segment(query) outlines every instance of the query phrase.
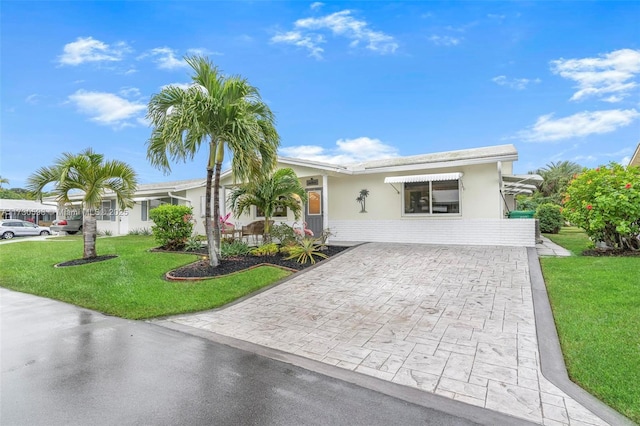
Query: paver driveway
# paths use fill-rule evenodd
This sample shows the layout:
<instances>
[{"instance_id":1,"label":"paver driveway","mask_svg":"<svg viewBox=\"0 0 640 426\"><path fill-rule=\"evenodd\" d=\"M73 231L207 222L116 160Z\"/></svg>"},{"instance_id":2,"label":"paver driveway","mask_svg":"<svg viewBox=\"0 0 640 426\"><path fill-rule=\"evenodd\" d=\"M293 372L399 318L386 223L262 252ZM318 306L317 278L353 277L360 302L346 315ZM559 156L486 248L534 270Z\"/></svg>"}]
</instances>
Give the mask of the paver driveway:
<instances>
[{"instance_id":1,"label":"paver driveway","mask_svg":"<svg viewBox=\"0 0 640 426\"><path fill-rule=\"evenodd\" d=\"M225 309L168 319L173 322L248 341L444 396L546 425L600 425L605 423L544 378L541 373L526 248L508 247L477 247L389 244L374 243L357 247L319 266L267 291Z\"/></svg>"}]
</instances>

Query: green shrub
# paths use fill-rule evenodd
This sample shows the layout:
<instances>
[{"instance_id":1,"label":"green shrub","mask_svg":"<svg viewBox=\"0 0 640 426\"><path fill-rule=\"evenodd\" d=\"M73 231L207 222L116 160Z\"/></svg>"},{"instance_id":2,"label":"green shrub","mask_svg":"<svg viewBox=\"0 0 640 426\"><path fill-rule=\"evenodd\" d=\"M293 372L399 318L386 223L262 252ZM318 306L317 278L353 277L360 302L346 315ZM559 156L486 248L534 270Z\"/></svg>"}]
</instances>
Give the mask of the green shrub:
<instances>
[{"instance_id":1,"label":"green shrub","mask_svg":"<svg viewBox=\"0 0 640 426\"><path fill-rule=\"evenodd\" d=\"M221 257L224 258L247 255L250 251L249 246L244 242L231 239L231 241L222 241L221 246Z\"/></svg>"},{"instance_id":2,"label":"green shrub","mask_svg":"<svg viewBox=\"0 0 640 426\"><path fill-rule=\"evenodd\" d=\"M155 240L164 248L170 250L176 250L183 249L193 230L192 212L192 208L184 205L176 205L164 204L149 211L149 216L154 222L154 226L152 226L152 230Z\"/></svg>"},{"instance_id":3,"label":"green shrub","mask_svg":"<svg viewBox=\"0 0 640 426\"><path fill-rule=\"evenodd\" d=\"M195 235L188 238L185 244L185 250L188 251L197 251L202 248L202 240L196 235Z\"/></svg>"},{"instance_id":4,"label":"green shrub","mask_svg":"<svg viewBox=\"0 0 640 426\"><path fill-rule=\"evenodd\" d=\"M289 255L286 260L294 259L299 263L304 264L308 262L315 264L316 262L316 257L327 259L328 256L320 251L324 246L320 239L316 239L308 237L299 240L297 245L285 248Z\"/></svg>"},{"instance_id":5,"label":"green shrub","mask_svg":"<svg viewBox=\"0 0 640 426\"><path fill-rule=\"evenodd\" d=\"M152 235L152 231L150 229L146 228L134 228L136 229L129 230L128 235L140 235L147 236Z\"/></svg>"},{"instance_id":6,"label":"green shrub","mask_svg":"<svg viewBox=\"0 0 640 426\"><path fill-rule=\"evenodd\" d=\"M288 245L296 241L296 234L293 228L285 223L280 223L280 224L272 226L270 230L270 236L274 239L278 240L282 245Z\"/></svg>"},{"instance_id":7,"label":"green shrub","mask_svg":"<svg viewBox=\"0 0 640 426\"><path fill-rule=\"evenodd\" d=\"M555 204L549 203L539 205L534 216L539 220L539 223L541 232L548 233L557 234L564 224L564 219L561 207Z\"/></svg>"},{"instance_id":8,"label":"green shrub","mask_svg":"<svg viewBox=\"0 0 640 426\"><path fill-rule=\"evenodd\" d=\"M272 256L276 255L279 251L279 248L277 244L273 243L268 243L270 244L265 244L255 248L250 251L250 254L254 256Z\"/></svg>"},{"instance_id":9,"label":"green shrub","mask_svg":"<svg viewBox=\"0 0 640 426\"><path fill-rule=\"evenodd\" d=\"M571 223L582 228L594 242L604 242L610 247L622 249L640 249L640 190L640 167L624 167L613 162L609 166L602 166L595 169L586 170L570 182L564 201L563 214Z\"/></svg>"}]
</instances>

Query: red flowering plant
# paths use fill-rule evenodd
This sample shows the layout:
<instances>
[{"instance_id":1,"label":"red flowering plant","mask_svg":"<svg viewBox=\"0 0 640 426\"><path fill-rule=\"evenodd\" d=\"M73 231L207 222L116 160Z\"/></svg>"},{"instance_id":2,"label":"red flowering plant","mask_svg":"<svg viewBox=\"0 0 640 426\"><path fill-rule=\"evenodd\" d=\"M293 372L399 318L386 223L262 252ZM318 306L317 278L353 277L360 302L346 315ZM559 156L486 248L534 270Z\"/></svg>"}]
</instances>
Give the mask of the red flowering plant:
<instances>
[{"instance_id":1,"label":"red flowering plant","mask_svg":"<svg viewBox=\"0 0 640 426\"><path fill-rule=\"evenodd\" d=\"M631 250L640 250L640 167L624 167L616 163L612 163L607 166L601 166L595 169L586 169L570 183L563 201L564 205L563 212L565 218L573 224L584 229L593 242L604 242L608 246L613 248Z\"/></svg>"}]
</instances>

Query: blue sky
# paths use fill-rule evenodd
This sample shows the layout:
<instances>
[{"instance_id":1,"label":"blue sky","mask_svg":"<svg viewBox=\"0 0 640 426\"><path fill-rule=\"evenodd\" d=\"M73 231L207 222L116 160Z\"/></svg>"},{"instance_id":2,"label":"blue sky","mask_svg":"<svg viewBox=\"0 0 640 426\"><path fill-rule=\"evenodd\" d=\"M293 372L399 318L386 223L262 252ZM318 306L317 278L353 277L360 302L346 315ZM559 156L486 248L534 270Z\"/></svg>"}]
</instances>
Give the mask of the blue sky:
<instances>
[{"instance_id":1,"label":"blue sky","mask_svg":"<svg viewBox=\"0 0 640 426\"><path fill-rule=\"evenodd\" d=\"M62 152L76 153L89 146L109 158L127 161L137 170L141 183L205 177L205 149L193 162L175 165L170 177L151 167L146 160L146 142L151 132L144 118L149 98L167 84L188 84L190 72L182 59L185 54L205 54L227 74L241 74L257 87L276 115L282 155L344 163L511 143L517 147L520 158L514 170L522 174L554 161L571 160L588 167L628 160L640 140L640 2L432 2L166 2L49 2L3 1L1 7L1 127L0 176L10 179L10 187L22 187L31 172L54 161Z\"/></svg>"}]
</instances>

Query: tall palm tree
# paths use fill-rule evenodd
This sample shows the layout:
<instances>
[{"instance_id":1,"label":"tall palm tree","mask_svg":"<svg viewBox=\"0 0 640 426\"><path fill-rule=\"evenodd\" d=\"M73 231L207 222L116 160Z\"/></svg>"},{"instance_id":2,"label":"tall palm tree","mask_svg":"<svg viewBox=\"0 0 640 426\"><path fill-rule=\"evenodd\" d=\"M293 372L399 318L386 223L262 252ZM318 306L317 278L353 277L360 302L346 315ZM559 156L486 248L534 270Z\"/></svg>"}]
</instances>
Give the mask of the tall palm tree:
<instances>
[{"instance_id":1,"label":"tall palm tree","mask_svg":"<svg viewBox=\"0 0 640 426\"><path fill-rule=\"evenodd\" d=\"M4 184L9 184L9 179L5 178L2 178L0 175L0 189L2 189Z\"/></svg>"},{"instance_id":2,"label":"tall palm tree","mask_svg":"<svg viewBox=\"0 0 640 426\"><path fill-rule=\"evenodd\" d=\"M543 177L543 181L539 184L539 190L543 196L552 198L558 202L562 197L569 183L575 174L582 172L582 166L576 163L569 161L560 161L558 162L552 162L548 164L543 168L536 170L535 173Z\"/></svg>"},{"instance_id":3,"label":"tall palm tree","mask_svg":"<svg viewBox=\"0 0 640 426\"><path fill-rule=\"evenodd\" d=\"M291 210L298 221L302 210L302 202L306 202L306 193L293 169L289 168L285 168L275 171L272 175L252 182L246 183L232 190L229 197L235 217L239 216L250 211L251 206L255 206L263 212L265 218L264 235L268 237L270 230L270 221L274 213L277 208L287 208Z\"/></svg>"},{"instance_id":4,"label":"tall palm tree","mask_svg":"<svg viewBox=\"0 0 640 426\"><path fill-rule=\"evenodd\" d=\"M194 71L192 78L193 83L187 90L176 86L167 86L160 93L153 95L149 103L147 116L153 125L152 133L147 145L147 157L154 166L170 173L170 162L192 160L203 143L208 145L209 150L206 168L207 174L205 203L205 227L209 250L209 261L211 266L219 266L220 227L219 220L219 180L226 149L232 154L231 167L235 180L243 182L271 172L276 164L279 136L275 128L275 118L268 106L263 102L257 89L239 76L224 77L209 60L198 56L184 58ZM215 220L211 221L211 201Z\"/></svg>"},{"instance_id":5,"label":"tall palm tree","mask_svg":"<svg viewBox=\"0 0 640 426\"><path fill-rule=\"evenodd\" d=\"M83 219L83 235L84 245L83 258L93 258L97 256L95 244L97 231L96 220L96 211L100 209L102 198L106 190L111 190L116 195L119 207L123 209L133 206L133 197L137 184L136 174L132 167L121 161L117 160L105 161L103 155L96 153L90 148L76 155L65 153L50 167L41 167L27 179L27 188L41 200L45 186L51 183L55 183L54 193L58 203L69 203L71 191L81 191L82 197Z\"/></svg>"}]
</instances>

